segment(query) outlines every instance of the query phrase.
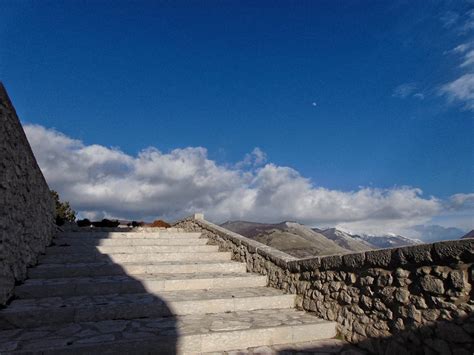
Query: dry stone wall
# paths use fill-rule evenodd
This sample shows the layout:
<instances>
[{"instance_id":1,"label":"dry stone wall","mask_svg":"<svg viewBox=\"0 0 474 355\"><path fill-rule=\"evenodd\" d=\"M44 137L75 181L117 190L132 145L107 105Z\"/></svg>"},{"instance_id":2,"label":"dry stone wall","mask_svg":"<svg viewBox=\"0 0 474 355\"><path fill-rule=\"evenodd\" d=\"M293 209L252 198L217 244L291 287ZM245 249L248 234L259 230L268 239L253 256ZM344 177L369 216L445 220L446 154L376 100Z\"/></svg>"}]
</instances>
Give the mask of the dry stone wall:
<instances>
[{"instance_id":1,"label":"dry stone wall","mask_svg":"<svg viewBox=\"0 0 474 355\"><path fill-rule=\"evenodd\" d=\"M50 242L56 228L54 224L54 203L50 194L48 186L39 168L13 106L2 84L0 82L0 306L4 305L12 294L14 285L25 278L27 267L36 263L38 256Z\"/></svg>"},{"instance_id":2,"label":"dry stone wall","mask_svg":"<svg viewBox=\"0 0 474 355\"><path fill-rule=\"evenodd\" d=\"M175 227L183 228L188 231L200 231L223 251L232 251L233 259L246 263L248 271L268 275L269 285L297 295L297 306L327 320L337 321L340 335L347 340L364 348L374 354L474 354L474 319L473 280L474 240L459 240L392 249L377 250L360 253L302 259L298 259L272 248L239 235L202 219L189 218L176 223Z\"/></svg>"}]
</instances>

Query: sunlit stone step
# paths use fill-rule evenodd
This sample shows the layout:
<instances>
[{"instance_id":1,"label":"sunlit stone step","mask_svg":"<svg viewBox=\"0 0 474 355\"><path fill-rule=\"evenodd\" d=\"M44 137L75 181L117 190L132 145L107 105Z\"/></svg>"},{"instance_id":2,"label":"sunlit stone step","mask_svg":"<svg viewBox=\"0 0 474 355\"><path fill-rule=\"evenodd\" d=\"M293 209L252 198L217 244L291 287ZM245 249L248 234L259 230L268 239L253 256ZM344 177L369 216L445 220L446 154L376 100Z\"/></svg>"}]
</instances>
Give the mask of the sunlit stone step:
<instances>
[{"instance_id":1,"label":"sunlit stone step","mask_svg":"<svg viewBox=\"0 0 474 355\"><path fill-rule=\"evenodd\" d=\"M57 236L63 238L84 238L107 239L113 239L117 238L122 239L133 238L131 239L140 238L182 238L199 238L201 235L201 233L195 232L148 232L144 233L134 232L62 232Z\"/></svg>"},{"instance_id":2,"label":"sunlit stone step","mask_svg":"<svg viewBox=\"0 0 474 355\"><path fill-rule=\"evenodd\" d=\"M15 351L19 353L31 351L50 354L62 354L69 353L80 354L103 353L150 353L175 354L225 351L260 346L312 341L334 337L336 333L336 323L319 319L303 312L289 309L263 310L197 315L192 315L152 319L112 320L96 322L85 322L37 327L38 328L0 331L0 343L5 343L8 338L9 351Z\"/></svg>"},{"instance_id":3,"label":"sunlit stone step","mask_svg":"<svg viewBox=\"0 0 474 355\"><path fill-rule=\"evenodd\" d=\"M140 293L147 292L153 294L160 291L186 290L201 289L215 289L249 287L261 287L267 285L267 277L248 273L200 273L198 274L145 274L129 276L111 276L75 278L40 279L29 279L22 285L15 288L15 295L19 298L38 298L60 296L68 297L82 295L100 295L114 293Z\"/></svg>"},{"instance_id":4,"label":"sunlit stone step","mask_svg":"<svg viewBox=\"0 0 474 355\"><path fill-rule=\"evenodd\" d=\"M86 246L90 245L105 246L131 246L164 245L205 245L209 242L207 238L197 238L193 237L189 238L167 238L163 237L159 238L126 238L122 239L118 238L105 239L93 238L66 238L60 237L53 240L55 246L67 245L74 246Z\"/></svg>"},{"instance_id":5,"label":"sunlit stone step","mask_svg":"<svg viewBox=\"0 0 474 355\"><path fill-rule=\"evenodd\" d=\"M257 287L253 288L227 289L178 291L165 291L157 292L153 295L145 293L120 295L116 294L111 294L96 296L62 297L16 300L6 309L0 311L0 329L7 329L19 327L29 328L45 325L77 322L122 319L127 319L176 315L219 313L265 309L284 309L293 308L295 303L295 296L278 290L265 287Z\"/></svg>"},{"instance_id":6,"label":"sunlit stone step","mask_svg":"<svg viewBox=\"0 0 474 355\"><path fill-rule=\"evenodd\" d=\"M155 246L157 245L148 246L143 246L58 246L48 247L46 250L46 255L78 254L105 254L109 255L122 254L132 254L155 253L173 252L176 253L193 253L214 252L218 251L218 245L192 245L188 246L186 245L174 246L164 245Z\"/></svg>"},{"instance_id":7,"label":"sunlit stone step","mask_svg":"<svg viewBox=\"0 0 474 355\"><path fill-rule=\"evenodd\" d=\"M67 264L42 264L28 270L28 277L33 279L38 278L54 278L77 277L85 277L115 275L131 275L142 274L175 273L246 273L246 265L235 261L194 261L187 262L183 261L178 263L174 262L162 262L146 263L142 262L117 264L109 262L75 263Z\"/></svg>"},{"instance_id":8,"label":"sunlit stone step","mask_svg":"<svg viewBox=\"0 0 474 355\"><path fill-rule=\"evenodd\" d=\"M122 254L116 254L108 255L97 253L78 253L65 255L61 254L57 255L44 255L39 258L40 263L47 264L79 263L101 261L109 261L117 263L126 262L153 262L176 261L227 261L231 259L231 252L204 252L200 253L194 252L181 253L173 252L164 252L162 253L150 253Z\"/></svg>"}]
</instances>

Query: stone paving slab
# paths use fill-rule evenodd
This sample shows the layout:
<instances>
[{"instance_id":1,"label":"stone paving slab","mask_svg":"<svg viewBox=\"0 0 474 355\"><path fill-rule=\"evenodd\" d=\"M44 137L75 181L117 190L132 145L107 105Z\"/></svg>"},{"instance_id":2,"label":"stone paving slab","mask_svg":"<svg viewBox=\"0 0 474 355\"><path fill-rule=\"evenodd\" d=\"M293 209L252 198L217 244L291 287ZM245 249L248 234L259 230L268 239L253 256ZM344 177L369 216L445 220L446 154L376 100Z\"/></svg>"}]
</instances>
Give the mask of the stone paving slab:
<instances>
[{"instance_id":1,"label":"stone paving slab","mask_svg":"<svg viewBox=\"0 0 474 355\"><path fill-rule=\"evenodd\" d=\"M164 252L162 253L147 253L125 254L117 254L109 255L103 254L81 253L65 255L44 255L39 258L40 263L52 263L57 264L79 262L89 262L105 260L109 260L116 263L127 262L143 262L166 261L192 261L207 260L220 261L231 260L231 252L204 252L200 253L190 252L186 253L168 252Z\"/></svg>"},{"instance_id":2,"label":"stone paving slab","mask_svg":"<svg viewBox=\"0 0 474 355\"><path fill-rule=\"evenodd\" d=\"M141 344L141 349L155 349L154 353L168 352L176 346L176 353L194 353L214 351L218 349L223 351L237 348L239 344L272 345L306 341L310 339L331 337L335 335L335 323L322 320L300 311L292 310L259 310L249 311L150 319L119 320L95 322L84 322L54 326L45 326L32 329L20 329L0 331L0 350L2 354L15 353L41 352L45 354L59 354L70 353L86 354L104 352L126 353Z\"/></svg>"},{"instance_id":3,"label":"stone paving slab","mask_svg":"<svg viewBox=\"0 0 474 355\"><path fill-rule=\"evenodd\" d=\"M137 262L116 264L108 261L103 262L80 263L62 264L41 264L28 270L28 276L33 279L42 278L57 278L80 277L105 276L110 275L131 275L161 273L210 273L214 272L221 273L246 273L246 265L235 261L229 261L225 262L217 261L183 261L178 263L169 261L159 262Z\"/></svg>"},{"instance_id":4,"label":"stone paving slab","mask_svg":"<svg viewBox=\"0 0 474 355\"><path fill-rule=\"evenodd\" d=\"M193 253L214 252L218 251L218 245L167 245L161 246L162 245L129 246L97 246L93 245L89 246L81 246L75 245L73 246L54 246L46 248L46 255L83 254L87 253L88 255L105 254L109 255L120 254L132 254L155 253L171 253L169 252L178 253Z\"/></svg>"},{"instance_id":5,"label":"stone paving slab","mask_svg":"<svg viewBox=\"0 0 474 355\"><path fill-rule=\"evenodd\" d=\"M29 328L49 324L66 323L112 319L129 319L143 317L214 313L261 309L277 309L294 308L296 296L282 293L282 291L265 287L256 287L254 288L180 291L167 291L157 292L153 295L147 293L129 294L111 294L95 296L54 297L34 299L14 300L9 307L0 311L0 329L7 329L17 327Z\"/></svg>"},{"instance_id":6,"label":"stone paving slab","mask_svg":"<svg viewBox=\"0 0 474 355\"><path fill-rule=\"evenodd\" d=\"M58 235L59 237L76 238L88 238L107 239L118 238L123 239L132 238L199 238L202 234L198 232L150 232L146 233L134 232L63 232Z\"/></svg>"},{"instance_id":7,"label":"stone paving slab","mask_svg":"<svg viewBox=\"0 0 474 355\"><path fill-rule=\"evenodd\" d=\"M20 298L36 298L60 296L91 295L95 295L111 293L134 293L147 292L152 293L157 291L195 289L233 288L246 287L257 287L266 286L267 282L267 277L248 273L199 273L197 274L143 274L131 276L112 276L69 278L43 279L30 279L15 289L15 295Z\"/></svg>"}]
</instances>

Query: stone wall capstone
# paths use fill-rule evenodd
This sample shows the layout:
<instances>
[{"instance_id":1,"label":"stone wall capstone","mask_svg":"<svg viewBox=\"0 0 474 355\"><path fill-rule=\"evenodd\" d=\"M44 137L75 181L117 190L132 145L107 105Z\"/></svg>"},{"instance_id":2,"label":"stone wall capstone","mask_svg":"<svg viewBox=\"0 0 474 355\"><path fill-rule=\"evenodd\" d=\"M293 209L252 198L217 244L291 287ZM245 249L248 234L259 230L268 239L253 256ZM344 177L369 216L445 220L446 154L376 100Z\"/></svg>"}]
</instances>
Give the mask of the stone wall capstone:
<instances>
[{"instance_id":1,"label":"stone wall capstone","mask_svg":"<svg viewBox=\"0 0 474 355\"><path fill-rule=\"evenodd\" d=\"M246 263L248 271L268 275L269 285L297 295L297 307L313 313L322 318L337 322L339 334L350 342L356 344L374 354L474 354L474 291L473 284L474 239L442 242L390 249L375 250L359 253L299 259L203 220L191 217L174 223L174 226L189 231L199 231L222 251L231 251L234 260Z\"/></svg>"},{"instance_id":2,"label":"stone wall capstone","mask_svg":"<svg viewBox=\"0 0 474 355\"><path fill-rule=\"evenodd\" d=\"M1 82L0 84L0 244L0 306L4 306L11 296L15 284L25 279L28 266L36 264L38 256L50 242L56 231L54 222L55 206L49 188L40 170L14 108Z\"/></svg>"}]
</instances>

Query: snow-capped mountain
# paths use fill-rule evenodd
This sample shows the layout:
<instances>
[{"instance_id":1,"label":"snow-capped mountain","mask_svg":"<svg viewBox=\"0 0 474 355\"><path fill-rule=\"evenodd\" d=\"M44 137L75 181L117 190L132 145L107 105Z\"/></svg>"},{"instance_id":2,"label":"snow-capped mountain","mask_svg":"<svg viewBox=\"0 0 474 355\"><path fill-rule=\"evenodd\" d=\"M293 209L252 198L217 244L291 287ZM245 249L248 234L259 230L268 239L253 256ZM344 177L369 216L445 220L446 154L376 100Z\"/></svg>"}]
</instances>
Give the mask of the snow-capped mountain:
<instances>
[{"instance_id":1,"label":"snow-capped mountain","mask_svg":"<svg viewBox=\"0 0 474 355\"><path fill-rule=\"evenodd\" d=\"M416 239L412 239L404 237L400 235L393 234L375 235L363 234L358 235L353 235L354 239L368 243L376 248L391 248L412 245L422 244L422 241Z\"/></svg>"},{"instance_id":2,"label":"snow-capped mountain","mask_svg":"<svg viewBox=\"0 0 474 355\"><path fill-rule=\"evenodd\" d=\"M334 228L330 228L321 230L322 229L313 228L313 230L324 235L327 238L333 241L340 246L349 250L357 252L358 251L364 251L369 250L374 248L375 246L362 240L358 240L352 235L348 233L338 229Z\"/></svg>"},{"instance_id":3,"label":"snow-capped mountain","mask_svg":"<svg viewBox=\"0 0 474 355\"><path fill-rule=\"evenodd\" d=\"M294 222L284 222L273 224L242 221L228 221L220 226L280 250L297 257L305 257L319 255L328 255L367 251L373 249L390 248L411 245L420 244L422 241L410 239L396 234L372 235L359 235L353 234L334 228L329 228L323 229L313 228Z\"/></svg>"}]
</instances>

